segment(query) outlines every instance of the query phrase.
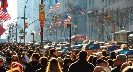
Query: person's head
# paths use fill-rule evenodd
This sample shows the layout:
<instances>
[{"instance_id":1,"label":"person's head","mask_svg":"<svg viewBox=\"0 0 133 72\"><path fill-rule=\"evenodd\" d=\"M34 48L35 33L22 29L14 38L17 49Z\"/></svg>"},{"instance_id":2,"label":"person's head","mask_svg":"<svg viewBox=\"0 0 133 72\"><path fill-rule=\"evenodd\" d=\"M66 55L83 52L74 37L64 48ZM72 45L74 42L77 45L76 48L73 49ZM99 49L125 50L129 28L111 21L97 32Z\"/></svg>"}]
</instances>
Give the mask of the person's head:
<instances>
[{"instance_id":1,"label":"person's head","mask_svg":"<svg viewBox=\"0 0 133 72\"><path fill-rule=\"evenodd\" d=\"M95 67L93 72L106 72L102 66L97 66Z\"/></svg>"},{"instance_id":2,"label":"person's head","mask_svg":"<svg viewBox=\"0 0 133 72\"><path fill-rule=\"evenodd\" d=\"M47 72L52 71L53 72L57 72L61 71L60 65L57 59L55 58L51 58L46 70Z\"/></svg>"},{"instance_id":3,"label":"person's head","mask_svg":"<svg viewBox=\"0 0 133 72\"><path fill-rule=\"evenodd\" d=\"M120 71L124 71L122 70L128 66L130 66L130 63L129 65L126 61L125 63L123 63L120 69Z\"/></svg>"},{"instance_id":4,"label":"person's head","mask_svg":"<svg viewBox=\"0 0 133 72\"><path fill-rule=\"evenodd\" d=\"M1 68L4 64L3 58L0 57L0 66Z\"/></svg>"},{"instance_id":5,"label":"person's head","mask_svg":"<svg viewBox=\"0 0 133 72\"><path fill-rule=\"evenodd\" d=\"M79 59L82 60L86 60L87 58L87 52L85 51L81 51L79 54Z\"/></svg>"},{"instance_id":6,"label":"person's head","mask_svg":"<svg viewBox=\"0 0 133 72\"><path fill-rule=\"evenodd\" d=\"M116 64L116 66L121 65L127 61L127 56L123 54L120 54L116 56L115 66Z\"/></svg>"},{"instance_id":7,"label":"person's head","mask_svg":"<svg viewBox=\"0 0 133 72\"><path fill-rule=\"evenodd\" d=\"M20 56L22 57L20 58L22 63L26 63L27 62L24 56Z\"/></svg>"},{"instance_id":8,"label":"person's head","mask_svg":"<svg viewBox=\"0 0 133 72\"><path fill-rule=\"evenodd\" d=\"M37 53L33 53L32 56L32 61L39 61L40 57L41 56Z\"/></svg>"},{"instance_id":9,"label":"person's head","mask_svg":"<svg viewBox=\"0 0 133 72\"><path fill-rule=\"evenodd\" d=\"M64 66L70 66L72 62L71 58L66 58L64 61L63 67Z\"/></svg>"},{"instance_id":10,"label":"person's head","mask_svg":"<svg viewBox=\"0 0 133 72\"><path fill-rule=\"evenodd\" d=\"M124 68L122 72L133 72L133 66L126 66L128 67Z\"/></svg>"},{"instance_id":11,"label":"person's head","mask_svg":"<svg viewBox=\"0 0 133 72\"><path fill-rule=\"evenodd\" d=\"M114 61L110 59L107 60L107 61L109 65L107 65L112 67L114 65Z\"/></svg>"},{"instance_id":12,"label":"person's head","mask_svg":"<svg viewBox=\"0 0 133 72\"><path fill-rule=\"evenodd\" d=\"M12 62L19 62L19 59L17 55L13 55L11 59L12 59Z\"/></svg>"},{"instance_id":13,"label":"person's head","mask_svg":"<svg viewBox=\"0 0 133 72\"><path fill-rule=\"evenodd\" d=\"M24 70L23 66L21 64L16 62L12 62L10 71L13 72L23 72Z\"/></svg>"},{"instance_id":14,"label":"person's head","mask_svg":"<svg viewBox=\"0 0 133 72\"><path fill-rule=\"evenodd\" d=\"M110 58L112 59L116 59L116 53L115 52L111 52L111 54Z\"/></svg>"},{"instance_id":15,"label":"person's head","mask_svg":"<svg viewBox=\"0 0 133 72\"><path fill-rule=\"evenodd\" d=\"M107 51L106 50L102 50L102 54L103 56L107 56Z\"/></svg>"},{"instance_id":16,"label":"person's head","mask_svg":"<svg viewBox=\"0 0 133 72\"><path fill-rule=\"evenodd\" d=\"M51 50L50 48L50 55L53 54L57 56L58 56L58 54L57 50L52 48Z\"/></svg>"},{"instance_id":17,"label":"person's head","mask_svg":"<svg viewBox=\"0 0 133 72\"><path fill-rule=\"evenodd\" d=\"M48 58L46 57L41 57L40 60L41 65L43 66L47 66L48 62Z\"/></svg>"},{"instance_id":18,"label":"person's head","mask_svg":"<svg viewBox=\"0 0 133 72\"><path fill-rule=\"evenodd\" d=\"M101 59L97 59L96 63L98 67L99 66L105 66L106 61L105 61Z\"/></svg>"}]
</instances>

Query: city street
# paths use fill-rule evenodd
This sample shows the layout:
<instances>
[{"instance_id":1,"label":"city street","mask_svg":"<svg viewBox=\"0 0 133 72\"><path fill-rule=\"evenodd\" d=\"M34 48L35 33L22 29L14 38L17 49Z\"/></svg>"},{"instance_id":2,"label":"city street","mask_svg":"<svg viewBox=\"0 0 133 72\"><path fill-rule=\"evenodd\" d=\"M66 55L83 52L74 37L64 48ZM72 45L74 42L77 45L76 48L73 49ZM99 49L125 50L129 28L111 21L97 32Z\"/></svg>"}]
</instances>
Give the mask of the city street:
<instances>
[{"instance_id":1,"label":"city street","mask_svg":"<svg viewBox=\"0 0 133 72\"><path fill-rule=\"evenodd\" d=\"M133 64L132 66L133 58L133 4L133 0L12 0L14 1L8 0L0 0L0 40L0 72L133 72Z\"/></svg>"}]
</instances>

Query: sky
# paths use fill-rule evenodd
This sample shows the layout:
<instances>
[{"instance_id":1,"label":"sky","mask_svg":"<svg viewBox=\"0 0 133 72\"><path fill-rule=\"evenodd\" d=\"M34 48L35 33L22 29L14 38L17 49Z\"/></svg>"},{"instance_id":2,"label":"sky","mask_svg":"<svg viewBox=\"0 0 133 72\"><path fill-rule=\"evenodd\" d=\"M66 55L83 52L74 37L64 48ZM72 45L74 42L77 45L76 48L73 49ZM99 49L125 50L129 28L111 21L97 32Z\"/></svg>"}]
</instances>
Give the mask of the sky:
<instances>
[{"instance_id":1,"label":"sky","mask_svg":"<svg viewBox=\"0 0 133 72\"><path fill-rule=\"evenodd\" d=\"M7 10L10 16L11 16L11 20L10 20L6 22L4 22L3 27L6 28L7 28L7 24L13 22L16 17L17 19L17 0L7 0L8 2L8 6ZM4 33L1 37L1 39L6 39L6 34Z\"/></svg>"}]
</instances>

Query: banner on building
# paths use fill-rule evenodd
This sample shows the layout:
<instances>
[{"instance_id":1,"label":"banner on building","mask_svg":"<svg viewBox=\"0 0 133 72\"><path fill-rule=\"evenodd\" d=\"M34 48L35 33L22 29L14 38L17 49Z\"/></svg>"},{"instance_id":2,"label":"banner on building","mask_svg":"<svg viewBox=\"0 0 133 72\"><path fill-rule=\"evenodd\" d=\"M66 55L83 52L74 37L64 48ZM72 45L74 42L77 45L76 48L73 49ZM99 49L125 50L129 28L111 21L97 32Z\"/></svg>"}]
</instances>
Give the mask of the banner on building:
<instances>
[{"instance_id":1,"label":"banner on building","mask_svg":"<svg viewBox=\"0 0 133 72\"><path fill-rule=\"evenodd\" d=\"M45 21L46 20L45 17L45 5L43 4L39 4L39 21Z\"/></svg>"}]
</instances>

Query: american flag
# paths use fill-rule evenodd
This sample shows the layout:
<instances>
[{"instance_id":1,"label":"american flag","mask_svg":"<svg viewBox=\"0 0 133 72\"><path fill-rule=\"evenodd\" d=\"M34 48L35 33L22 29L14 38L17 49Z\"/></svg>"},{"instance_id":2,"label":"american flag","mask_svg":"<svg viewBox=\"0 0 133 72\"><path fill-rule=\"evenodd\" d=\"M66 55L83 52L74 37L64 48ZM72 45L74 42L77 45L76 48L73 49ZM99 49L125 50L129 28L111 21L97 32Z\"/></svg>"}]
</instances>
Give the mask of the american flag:
<instances>
[{"instance_id":1,"label":"american flag","mask_svg":"<svg viewBox=\"0 0 133 72\"><path fill-rule=\"evenodd\" d=\"M70 21L71 20L71 16L68 16L67 21Z\"/></svg>"},{"instance_id":2,"label":"american flag","mask_svg":"<svg viewBox=\"0 0 133 72\"><path fill-rule=\"evenodd\" d=\"M57 12L60 6L60 3L58 3L60 2L56 3L56 10Z\"/></svg>"},{"instance_id":3,"label":"american flag","mask_svg":"<svg viewBox=\"0 0 133 72\"><path fill-rule=\"evenodd\" d=\"M67 22L66 18L64 21L64 24L68 23Z\"/></svg>"},{"instance_id":4,"label":"american flag","mask_svg":"<svg viewBox=\"0 0 133 72\"><path fill-rule=\"evenodd\" d=\"M0 19L4 21L4 22L11 19L10 15L8 14L7 9L3 9L5 10L1 10L0 13Z\"/></svg>"},{"instance_id":5,"label":"american flag","mask_svg":"<svg viewBox=\"0 0 133 72\"><path fill-rule=\"evenodd\" d=\"M52 6L49 5L49 12L52 12L53 9Z\"/></svg>"},{"instance_id":6,"label":"american flag","mask_svg":"<svg viewBox=\"0 0 133 72\"><path fill-rule=\"evenodd\" d=\"M80 13L83 14L84 14L84 10L78 5L78 7L77 7Z\"/></svg>"}]
</instances>

